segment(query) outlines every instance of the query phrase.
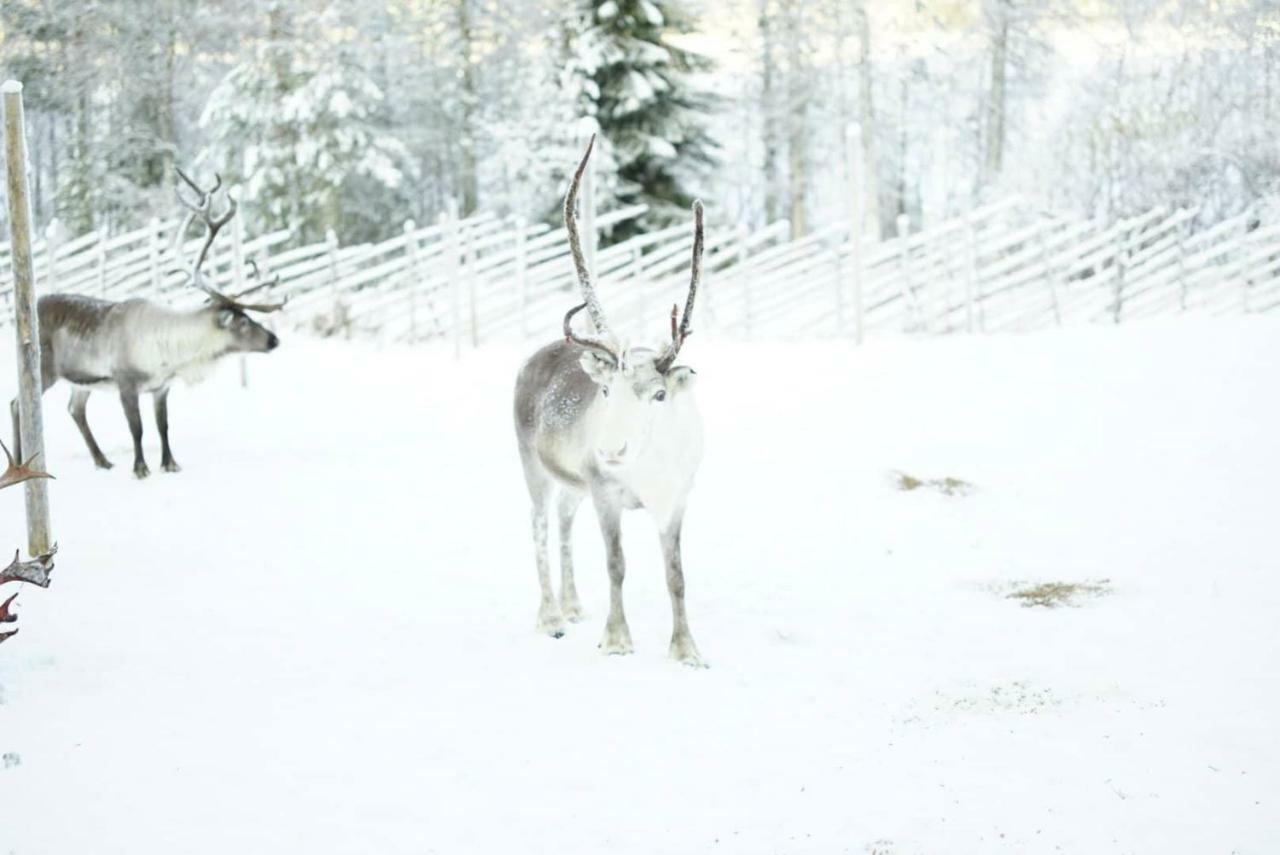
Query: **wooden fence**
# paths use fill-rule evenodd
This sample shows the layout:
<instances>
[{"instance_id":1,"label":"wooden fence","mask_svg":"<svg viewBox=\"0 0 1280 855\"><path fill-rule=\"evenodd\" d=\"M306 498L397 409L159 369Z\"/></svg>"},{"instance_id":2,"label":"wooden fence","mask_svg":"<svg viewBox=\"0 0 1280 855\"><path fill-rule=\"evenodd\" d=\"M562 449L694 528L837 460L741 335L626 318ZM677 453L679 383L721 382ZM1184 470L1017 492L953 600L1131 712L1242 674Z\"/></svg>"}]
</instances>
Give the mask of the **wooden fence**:
<instances>
[{"instance_id":1,"label":"wooden fence","mask_svg":"<svg viewBox=\"0 0 1280 855\"><path fill-rule=\"evenodd\" d=\"M1159 209L1112 224L1045 214L1016 199L1006 199L913 234L902 220L897 238L876 242L852 239L847 221L830 224L793 241L786 221L753 231L718 222L709 210L704 279L695 326L703 335L738 338L862 337L867 331L888 330L925 334L1022 330L1070 324L1114 322L1184 311L1218 314L1271 311L1280 306L1280 206L1271 201L1209 228L1195 229L1196 211ZM564 313L579 297L562 229L483 214L422 227L407 221L398 235L376 244L342 245L332 233L325 242L293 247L286 231L246 238L235 218L231 239L214 247L208 277L229 291L248 286L247 261L254 260L281 280L275 291L292 299L280 322L305 326L325 335L370 335L396 341L450 340L458 350L492 341L555 337ZM173 220L114 237L97 232L66 239L54 224L35 245L35 264L41 292L73 292L113 299L140 296L193 304L201 296L185 283ZM691 224L682 224L595 251L596 276L616 331L642 339L661 339L671 304L684 299L691 247ZM12 288L7 246L0 246L0 318L11 319ZM643 211L638 207L600 214L594 224L598 233ZM188 255L198 246L194 239L182 241Z\"/></svg>"}]
</instances>

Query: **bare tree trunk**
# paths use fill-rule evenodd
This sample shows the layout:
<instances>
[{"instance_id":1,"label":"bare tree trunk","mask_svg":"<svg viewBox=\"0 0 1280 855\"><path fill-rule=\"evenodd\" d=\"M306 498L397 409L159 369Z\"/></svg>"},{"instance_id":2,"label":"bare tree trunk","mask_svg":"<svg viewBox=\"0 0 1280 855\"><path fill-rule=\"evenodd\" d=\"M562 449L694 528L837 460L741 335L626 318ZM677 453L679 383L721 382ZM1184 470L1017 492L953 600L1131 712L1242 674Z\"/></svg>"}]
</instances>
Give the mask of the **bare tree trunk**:
<instances>
[{"instance_id":1,"label":"bare tree trunk","mask_svg":"<svg viewBox=\"0 0 1280 855\"><path fill-rule=\"evenodd\" d=\"M166 23L163 50L163 89L159 97L157 121L157 131L162 144L160 155L160 170L159 183L162 185L170 181L174 173L175 157L177 145L175 126L175 111L174 96L176 85L176 64L177 22L173 0L169 0L165 3Z\"/></svg>"},{"instance_id":2,"label":"bare tree trunk","mask_svg":"<svg viewBox=\"0 0 1280 855\"><path fill-rule=\"evenodd\" d=\"M803 59L801 25L801 11L798 4L792 4L787 13L786 28L788 65L787 84L788 167L790 214L790 231L792 240L803 236L807 233L806 203L807 173L807 115L808 97L806 76L807 68Z\"/></svg>"},{"instance_id":3,"label":"bare tree trunk","mask_svg":"<svg viewBox=\"0 0 1280 855\"><path fill-rule=\"evenodd\" d=\"M879 206L879 179L876 152L876 128L873 98L870 29L866 8L866 0L860 0L853 13L859 48L858 80L859 100L859 119L862 131L861 136L863 167L863 183L865 195L865 210L864 229L876 240L883 235Z\"/></svg>"},{"instance_id":4,"label":"bare tree trunk","mask_svg":"<svg viewBox=\"0 0 1280 855\"><path fill-rule=\"evenodd\" d=\"M775 57L775 38L769 0L759 0L758 11L758 22L762 43L762 76L761 103L763 127L764 171L764 197L765 219L768 224L779 219L780 210L778 188L779 182L779 154L778 147L779 131L776 110L776 84L777 71Z\"/></svg>"},{"instance_id":5,"label":"bare tree trunk","mask_svg":"<svg viewBox=\"0 0 1280 855\"><path fill-rule=\"evenodd\" d=\"M1006 111L1006 80L1009 25L1009 0L996 0L990 8L988 24L991 31L991 53L992 59L990 89L988 101L988 120L985 171L985 183L992 183L999 177L1002 167Z\"/></svg>"},{"instance_id":6,"label":"bare tree trunk","mask_svg":"<svg viewBox=\"0 0 1280 855\"><path fill-rule=\"evenodd\" d=\"M475 35L473 30L470 6L471 0L457 0L458 27L462 57L462 106L461 149L462 163L460 216L467 217L476 211L478 204L478 186L476 140L476 120L477 92L476 73L473 49Z\"/></svg>"}]
</instances>

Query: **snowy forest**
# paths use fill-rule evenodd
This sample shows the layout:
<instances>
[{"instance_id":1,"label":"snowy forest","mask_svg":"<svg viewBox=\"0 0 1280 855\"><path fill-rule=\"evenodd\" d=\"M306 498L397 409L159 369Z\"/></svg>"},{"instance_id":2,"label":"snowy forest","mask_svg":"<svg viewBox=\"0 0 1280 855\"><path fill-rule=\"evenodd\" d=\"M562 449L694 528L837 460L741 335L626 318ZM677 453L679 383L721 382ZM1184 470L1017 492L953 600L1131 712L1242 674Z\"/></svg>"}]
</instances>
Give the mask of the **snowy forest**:
<instances>
[{"instance_id":1,"label":"snowy forest","mask_svg":"<svg viewBox=\"0 0 1280 855\"><path fill-rule=\"evenodd\" d=\"M173 165L222 173L238 190L251 229L290 228L304 242L333 229L346 240L383 240L407 218L430 223L444 210L464 215L480 210L552 222L570 166L589 132L601 133L600 192L604 209L644 201L645 217L616 226L612 240L679 221L695 194L714 201L720 220L752 228L786 218L794 237L850 212L848 160L862 159L869 229L888 236L901 213L917 228L1013 192L1051 210L1110 220L1161 205L1197 205L1201 227L1237 213L1280 184L1280 157L1270 128L1280 107L1280 14L1268 0L715 0L699 3L664 0L453 0L214 2L179 0L7 0L0 8L0 74L25 82L36 223L58 218L70 234L131 228L172 210ZM863 129L856 154L845 142L850 125Z\"/></svg>"}]
</instances>

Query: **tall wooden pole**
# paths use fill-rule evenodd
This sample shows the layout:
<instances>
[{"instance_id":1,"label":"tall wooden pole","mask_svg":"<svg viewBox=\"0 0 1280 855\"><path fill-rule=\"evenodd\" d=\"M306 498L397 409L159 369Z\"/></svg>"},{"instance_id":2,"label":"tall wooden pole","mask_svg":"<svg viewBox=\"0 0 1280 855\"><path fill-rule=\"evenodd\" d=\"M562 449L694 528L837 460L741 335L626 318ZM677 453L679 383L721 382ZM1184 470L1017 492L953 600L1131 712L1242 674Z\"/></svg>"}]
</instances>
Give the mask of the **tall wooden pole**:
<instances>
[{"instance_id":1,"label":"tall wooden pole","mask_svg":"<svg viewBox=\"0 0 1280 855\"><path fill-rule=\"evenodd\" d=\"M22 456L36 461L32 468L44 469L43 453L42 393L38 321L31 249L31 215L27 176L27 164L21 82L10 80L0 86L4 106L5 152L14 291L19 383L19 416ZM24 482L28 530L28 551L32 556L47 553L52 546L46 479L34 479Z\"/></svg>"}]
</instances>

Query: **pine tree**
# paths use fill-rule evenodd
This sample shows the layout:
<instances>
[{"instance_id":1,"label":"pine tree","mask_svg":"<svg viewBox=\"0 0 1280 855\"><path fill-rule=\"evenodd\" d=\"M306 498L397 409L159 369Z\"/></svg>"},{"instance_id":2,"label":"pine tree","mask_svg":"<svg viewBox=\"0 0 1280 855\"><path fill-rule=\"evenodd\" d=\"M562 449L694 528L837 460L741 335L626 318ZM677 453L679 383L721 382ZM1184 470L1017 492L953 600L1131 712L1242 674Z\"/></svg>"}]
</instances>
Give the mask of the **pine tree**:
<instances>
[{"instance_id":1,"label":"pine tree","mask_svg":"<svg viewBox=\"0 0 1280 855\"><path fill-rule=\"evenodd\" d=\"M251 59L233 68L211 95L200 121L213 140L201 159L222 170L229 181L241 183L246 218L260 228L291 228L304 240L319 240L330 227L351 240L386 237L390 210L403 210L402 189L409 160L405 147L385 127L383 94L346 45L322 45L318 39L296 38L291 31L291 19L273 5L270 32Z\"/></svg>"},{"instance_id":2,"label":"pine tree","mask_svg":"<svg viewBox=\"0 0 1280 855\"><path fill-rule=\"evenodd\" d=\"M686 220L693 196L688 185L712 164L713 144L704 126L713 101L694 84L693 76L710 68L707 58L672 43L669 37L690 32L693 25L676 0L583 0L576 25L570 33L568 69L571 76L577 76L583 115L592 118L608 145L617 184L601 183L602 190L612 186L612 203L619 206L642 203L650 208L643 218L616 227L612 238L618 240Z\"/></svg>"}]
</instances>

